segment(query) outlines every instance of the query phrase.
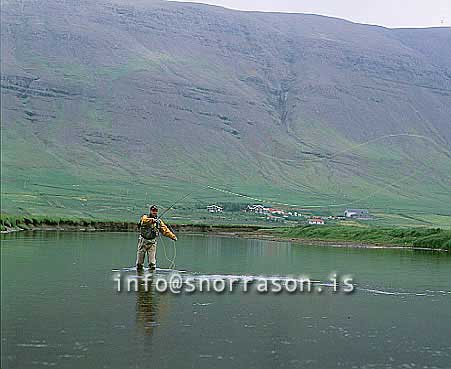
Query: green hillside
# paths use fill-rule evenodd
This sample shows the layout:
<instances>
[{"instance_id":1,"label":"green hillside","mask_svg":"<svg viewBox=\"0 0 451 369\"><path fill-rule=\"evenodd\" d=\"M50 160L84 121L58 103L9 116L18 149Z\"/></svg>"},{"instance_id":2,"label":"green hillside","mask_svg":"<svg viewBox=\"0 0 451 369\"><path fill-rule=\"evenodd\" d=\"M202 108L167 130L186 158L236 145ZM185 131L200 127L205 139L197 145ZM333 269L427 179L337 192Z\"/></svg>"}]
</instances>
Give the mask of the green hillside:
<instances>
[{"instance_id":1,"label":"green hillside","mask_svg":"<svg viewBox=\"0 0 451 369\"><path fill-rule=\"evenodd\" d=\"M347 207L367 207L385 223L413 225L451 225L451 119L451 33L449 28L393 30L314 15L241 12L211 6L160 1L102 2L4 1L2 7L2 213L10 214L68 216L102 219L134 219L150 202L167 206L186 193L196 191L178 207L195 208L211 202L260 202L237 193L274 204L283 203L319 212L340 213Z\"/></svg>"}]
</instances>

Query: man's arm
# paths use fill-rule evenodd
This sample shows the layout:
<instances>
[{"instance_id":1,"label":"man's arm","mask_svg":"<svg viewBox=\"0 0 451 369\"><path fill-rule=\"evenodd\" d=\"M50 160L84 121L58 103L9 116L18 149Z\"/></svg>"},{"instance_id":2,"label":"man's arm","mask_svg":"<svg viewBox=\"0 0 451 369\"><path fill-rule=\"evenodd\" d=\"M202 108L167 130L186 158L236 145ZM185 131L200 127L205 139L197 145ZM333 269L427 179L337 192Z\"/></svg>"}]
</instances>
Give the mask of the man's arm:
<instances>
[{"instance_id":1,"label":"man's arm","mask_svg":"<svg viewBox=\"0 0 451 369\"><path fill-rule=\"evenodd\" d=\"M142 217L141 215L141 217L138 223L137 224L139 229L142 225L143 221L143 220L145 216L144 214Z\"/></svg>"},{"instance_id":2,"label":"man's arm","mask_svg":"<svg viewBox=\"0 0 451 369\"><path fill-rule=\"evenodd\" d=\"M173 239L171 240L177 241L177 238L175 234L166 226L162 220L160 220L160 229L163 235L167 237Z\"/></svg>"},{"instance_id":3,"label":"man's arm","mask_svg":"<svg viewBox=\"0 0 451 369\"><path fill-rule=\"evenodd\" d=\"M156 221L157 220L153 218L146 215L143 215L140 220L138 224L138 226L142 226L143 224L150 223L155 223Z\"/></svg>"}]
</instances>

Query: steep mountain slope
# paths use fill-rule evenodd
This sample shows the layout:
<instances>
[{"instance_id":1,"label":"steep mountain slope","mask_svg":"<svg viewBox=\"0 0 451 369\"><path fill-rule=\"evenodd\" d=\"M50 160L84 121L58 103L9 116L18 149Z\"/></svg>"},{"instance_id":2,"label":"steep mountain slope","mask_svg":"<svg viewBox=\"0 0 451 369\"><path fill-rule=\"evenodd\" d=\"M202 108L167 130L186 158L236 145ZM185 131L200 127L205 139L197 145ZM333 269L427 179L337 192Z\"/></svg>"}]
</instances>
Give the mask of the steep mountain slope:
<instances>
[{"instance_id":1,"label":"steep mountain slope","mask_svg":"<svg viewBox=\"0 0 451 369\"><path fill-rule=\"evenodd\" d=\"M2 102L4 211L40 213L52 212L98 216L111 211L127 215L149 201L166 202L191 189L209 185L274 201L341 209L350 204L395 211L411 210L429 213L450 213L451 123L451 30L447 28L419 30L393 30L312 15L241 12L203 5L157 1L116 2L8 0L2 2ZM237 199L205 188L192 196L199 200Z\"/></svg>"}]
</instances>

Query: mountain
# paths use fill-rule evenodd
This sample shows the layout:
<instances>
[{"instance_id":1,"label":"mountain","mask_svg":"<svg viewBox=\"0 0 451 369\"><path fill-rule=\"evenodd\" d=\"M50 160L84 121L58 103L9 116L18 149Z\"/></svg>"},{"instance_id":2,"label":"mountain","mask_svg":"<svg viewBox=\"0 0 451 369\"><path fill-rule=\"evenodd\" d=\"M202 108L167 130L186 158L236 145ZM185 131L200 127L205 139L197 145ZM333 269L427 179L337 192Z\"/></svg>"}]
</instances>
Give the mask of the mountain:
<instances>
[{"instance_id":1,"label":"mountain","mask_svg":"<svg viewBox=\"0 0 451 369\"><path fill-rule=\"evenodd\" d=\"M198 4L161 1L130 1L6 0L2 2L2 174L3 211L8 213L57 214L103 217L109 214L131 217L148 202L168 203L194 189L190 204L219 201L255 201L207 187L226 190L275 203L285 203L339 212L348 207L365 207L387 213L451 215L451 128L451 28L389 29L315 15L245 12Z\"/></svg>"}]
</instances>

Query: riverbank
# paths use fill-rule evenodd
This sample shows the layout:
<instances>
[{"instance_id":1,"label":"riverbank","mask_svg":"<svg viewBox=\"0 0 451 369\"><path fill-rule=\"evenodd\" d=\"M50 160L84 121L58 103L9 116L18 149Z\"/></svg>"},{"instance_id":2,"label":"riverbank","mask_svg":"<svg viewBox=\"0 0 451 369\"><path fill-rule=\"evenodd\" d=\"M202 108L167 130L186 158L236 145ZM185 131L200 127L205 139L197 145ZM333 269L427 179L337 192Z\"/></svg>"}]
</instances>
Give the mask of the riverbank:
<instances>
[{"instance_id":1,"label":"riverbank","mask_svg":"<svg viewBox=\"0 0 451 369\"><path fill-rule=\"evenodd\" d=\"M451 231L438 228L396 228L345 226L316 226L306 225L302 226L273 229L266 233L278 239L285 240L309 242L316 242L330 245L362 247L375 247L406 248L451 251Z\"/></svg>"},{"instance_id":2,"label":"riverbank","mask_svg":"<svg viewBox=\"0 0 451 369\"><path fill-rule=\"evenodd\" d=\"M32 217L10 216L1 216L0 221L1 233L8 233L24 231L85 231L89 232L93 231L106 232L138 232L137 223L133 222L93 220L68 218ZM237 233L255 232L262 228L260 225L239 225L229 224L221 225L197 223L171 223L170 226L174 231L179 232L222 233L220 232Z\"/></svg>"},{"instance_id":3,"label":"riverbank","mask_svg":"<svg viewBox=\"0 0 451 369\"><path fill-rule=\"evenodd\" d=\"M386 248L405 248L425 250L451 251L451 231L438 228L396 228L341 226L334 225L328 226L316 226L304 225L292 227L283 227L263 228L258 225L218 225L194 223L190 224L172 223L171 227L177 232L196 233L209 233L221 236L238 237L279 241L286 241L306 244L339 247ZM83 231L137 232L137 224L132 222L87 220L79 219L54 219L46 217L22 217L2 216L0 219L1 233L9 233L19 231Z\"/></svg>"}]
</instances>

